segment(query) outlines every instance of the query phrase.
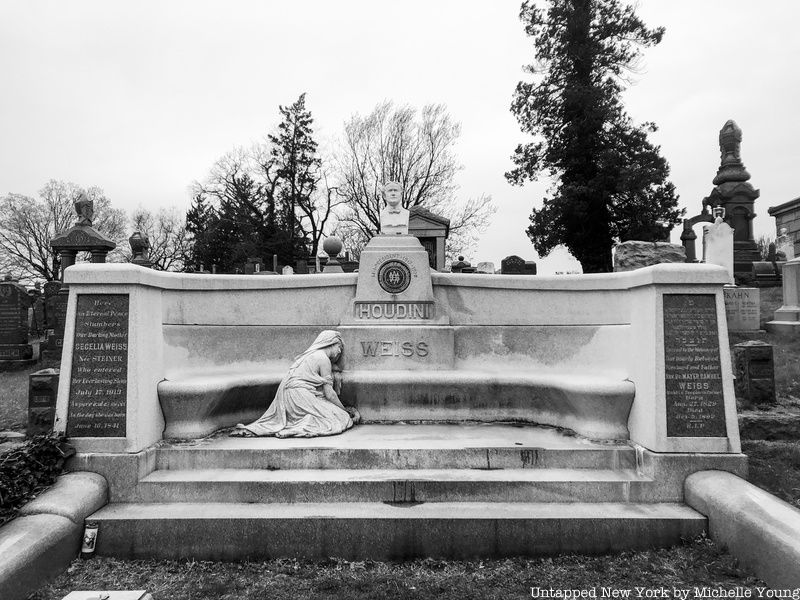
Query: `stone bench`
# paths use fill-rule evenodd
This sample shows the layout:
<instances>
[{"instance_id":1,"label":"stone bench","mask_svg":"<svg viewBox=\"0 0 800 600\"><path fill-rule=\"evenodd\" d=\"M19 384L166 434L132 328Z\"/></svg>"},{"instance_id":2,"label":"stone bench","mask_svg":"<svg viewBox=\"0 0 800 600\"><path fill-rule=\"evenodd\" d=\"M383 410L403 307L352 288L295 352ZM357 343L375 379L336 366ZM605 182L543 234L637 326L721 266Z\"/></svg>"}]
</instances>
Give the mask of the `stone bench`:
<instances>
[{"instance_id":1,"label":"stone bench","mask_svg":"<svg viewBox=\"0 0 800 600\"><path fill-rule=\"evenodd\" d=\"M342 372L342 397L343 404L356 406L365 422L464 421L494 422L515 421L562 427L592 439L628 439L627 423L634 396L634 384L627 380L617 380L603 376L511 371L507 372L451 369L423 371L381 371L358 370ZM274 396L286 370L257 372L182 374L179 378L162 380L158 385L158 394L166 425L164 438L198 438L241 422L251 422L262 414Z\"/></svg>"}]
</instances>

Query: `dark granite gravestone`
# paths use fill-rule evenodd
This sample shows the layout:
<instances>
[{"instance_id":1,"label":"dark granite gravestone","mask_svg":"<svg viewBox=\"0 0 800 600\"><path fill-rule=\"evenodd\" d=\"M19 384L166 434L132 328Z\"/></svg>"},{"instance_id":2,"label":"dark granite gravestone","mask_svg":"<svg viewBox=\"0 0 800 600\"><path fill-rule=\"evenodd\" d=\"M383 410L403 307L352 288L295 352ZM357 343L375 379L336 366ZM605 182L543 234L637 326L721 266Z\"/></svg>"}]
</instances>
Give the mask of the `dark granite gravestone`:
<instances>
[{"instance_id":1,"label":"dark granite gravestone","mask_svg":"<svg viewBox=\"0 0 800 600\"><path fill-rule=\"evenodd\" d=\"M16 361L33 359L33 348L28 342L29 331L28 316L28 310L32 303L31 298L24 287L13 281L2 281L0 285L0 361Z\"/></svg>"},{"instance_id":2,"label":"dark granite gravestone","mask_svg":"<svg viewBox=\"0 0 800 600\"><path fill-rule=\"evenodd\" d=\"M58 390L59 374L59 369L44 369L33 373L29 376L28 419L27 435L31 436L49 433L53 428Z\"/></svg>"},{"instance_id":3,"label":"dark granite gravestone","mask_svg":"<svg viewBox=\"0 0 800 600\"><path fill-rule=\"evenodd\" d=\"M259 273L264 270L264 266L263 261L260 257L248 257L246 262L244 266L244 274L255 274Z\"/></svg>"},{"instance_id":4,"label":"dark granite gravestone","mask_svg":"<svg viewBox=\"0 0 800 600\"><path fill-rule=\"evenodd\" d=\"M524 274L531 275L537 275L537 266L535 261L525 261L523 269Z\"/></svg>"},{"instance_id":5,"label":"dark granite gravestone","mask_svg":"<svg viewBox=\"0 0 800 600\"><path fill-rule=\"evenodd\" d=\"M520 256L512 255L501 260L501 274L525 274L525 262Z\"/></svg>"},{"instance_id":6,"label":"dark granite gravestone","mask_svg":"<svg viewBox=\"0 0 800 600\"><path fill-rule=\"evenodd\" d=\"M35 298L33 305L33 310L36 336L41 337L45 330L45 301L43 296L39 296Z\"/></svg>"},{"instance_id":7,"label":"dark granite gravestone","mask_svg":"<svg viewBox=\"0 0 800 600\"><path fill-rule=\"evenodd\" d=\"M47 353L49 357L56 358L60 357L62 349L69 294L68 289L59 282L48 282L45 286L46 289L49 283L53 283L58 284L58 287L52 285L51 290L57 290L54 294L48 297L46 290L45 308L45 314L47 325L47 329L51 330L48 334L46 343Z\"/></svg>"},{"instance_id":8,"label":"dark granite gravestone","mask_svg":"<svg viewBox=\"0 0 800 600\"><path fill-rule=\"evenodd\" d=\"M75 329L71 377L69 387L67 437L126 437L129 294L82 294L77 297Z\"/></svg>"},{"instance_id":9,"label":"dark granite gravestone","mask_svg":"<svg viewBox=\"0 0 800 600\"><path fill-rule=\"evenodd\" d=\"M56 315L54 303L54 297L57 295L61 288L61 281L50 281L45 283L43 287L44 299L44 328L51 330L55 328L56 319Z\"/></svg>"},{"instance_id":10,"label":"dark granite gravestone","mask_svg":"<svg viewBox=\"0 0 800 600\"><path fill-rule=\"evenodd\" d=\"M663 294L664 347L667 437L726 437L726 428L716 305L716 297L712 294Z\"/></svg>"},{"instance_id":11,"label":"dark granite gravestone","mask_svg":"<svg viewBox=\"0 0 800 600\"><path fill-rule=\"evenodd\" d=\"M464 272L464 269L472 267L471 266L470 262L466 261L464 256L459 256L457 261L454 261L451 265L451 273L459 273Z\"/></svg>"},{"instance_id":12,"label":"dark granite gravestone","mask_svg":"<svg viewBox=\"0 0 800 600\"><path fill-rule=\"evenodd\" d=\"M305 260L297 260L295 266L295 274L309 274L308 262Z\"/></svg>"},{"instance_id":13,"label":"dark granite gravestone","mask_svg":"<svg viewBox=\"0 0 800 600\"><path fill-rule=\"evenodd\" d=\"M754 284L758 287L777 287L782 285L782 281L781 264L774 261L754 261L752 264L752 276L754 280Z\"/></svg>"},{"instance_id":14,"label":"dark granite gravestone","mask_svg":"<svg viewBox=\"0 0 800 600\"><path fill-rule=\"evenodd\" d=\"M776 404L774 370L773 349L772 345L756 340L751 340L743 343L736 344L733 349L735 381L735 389L737 398L753 404Z\"/></svg>"}]
</instances>

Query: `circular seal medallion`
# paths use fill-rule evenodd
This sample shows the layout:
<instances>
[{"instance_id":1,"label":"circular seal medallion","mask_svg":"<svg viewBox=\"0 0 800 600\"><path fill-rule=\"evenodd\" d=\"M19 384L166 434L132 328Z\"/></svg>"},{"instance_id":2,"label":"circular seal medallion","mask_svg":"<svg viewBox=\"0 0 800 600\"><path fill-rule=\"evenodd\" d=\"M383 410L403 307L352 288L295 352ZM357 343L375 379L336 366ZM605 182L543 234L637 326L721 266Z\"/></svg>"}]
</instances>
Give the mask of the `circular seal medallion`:
<instances>
[{"instance_id":1,"label":"circular seal medallion","mask_svg":"<svg viewBox=\"0 0 800 600\"><path fill-rule=\"evenodd\" d=\"M391 294L398 294L406 290L410 284L411 276L410 268L403 262L399 260L388 260L379 267L377 275L378 281L382 289Z\"/></svg>"}]
</instances>

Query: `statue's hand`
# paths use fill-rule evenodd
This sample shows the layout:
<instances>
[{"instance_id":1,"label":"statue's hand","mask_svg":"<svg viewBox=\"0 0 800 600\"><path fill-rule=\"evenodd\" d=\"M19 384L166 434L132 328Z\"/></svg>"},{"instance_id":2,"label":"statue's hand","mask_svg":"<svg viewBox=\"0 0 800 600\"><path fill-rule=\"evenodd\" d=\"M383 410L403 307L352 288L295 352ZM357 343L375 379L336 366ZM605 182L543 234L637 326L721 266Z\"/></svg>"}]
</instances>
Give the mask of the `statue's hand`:
<instances>
[{"instance_id":1,"label":"statue's hand","mask_svg":"<svg viewBox=\"0 0 800 600\"><path fill-rule=\"evenodd\" d=\"M350 406L346 406L345 409L347 413L348 413L352 420L354 425L360 424L361 419L361 415L355 407Z\"/></svg>"}]
</instances>

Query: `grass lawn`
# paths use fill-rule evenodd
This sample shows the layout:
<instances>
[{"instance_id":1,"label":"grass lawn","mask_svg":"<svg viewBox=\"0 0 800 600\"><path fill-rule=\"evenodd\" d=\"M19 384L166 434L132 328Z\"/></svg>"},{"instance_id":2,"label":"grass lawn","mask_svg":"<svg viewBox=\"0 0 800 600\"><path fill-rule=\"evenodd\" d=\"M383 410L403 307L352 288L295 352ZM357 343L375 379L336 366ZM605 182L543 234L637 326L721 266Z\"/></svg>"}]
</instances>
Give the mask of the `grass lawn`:
<instances>
[{"instance_id":1,"label":"grass lawn","mask_svg":"<svg viewBox=\"0 0 800 600\"><path fill-rule=\"evenodd\" d=\"M42 369L49 368L58 368L58 361L44 360L27 369L7 372L0 372L0 430L24 431L27 425L29 375Z\"/></svg>"},{"instance_id":2,"label":"grass lawn","mask_svg":"<svg viewBox=\"0 0 800 600\"><path fill-rule=\"evenodd\" d=\"M764 585L738 570L734 560L704 537L676 548L641 552L629 552L601 557L574 555L551 558L472 561L441 561L429 559L401 563L365 562L284 560L250 563L179 562L169 561L121 561L99 558L74 562L67 573L32 596L31 600L59 600L71 590L146 589L158 600L198 600L202 599L251 600L300 598L331 599L410 599L495 599L530 598L532 587L551 588L589 589L607 587L632 590L635 598L635 587L691 588L698 586L731 588L738 586L754 590Z\"/></svg>"}]
</instances>

